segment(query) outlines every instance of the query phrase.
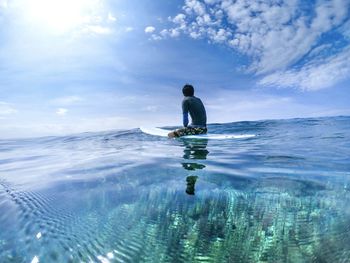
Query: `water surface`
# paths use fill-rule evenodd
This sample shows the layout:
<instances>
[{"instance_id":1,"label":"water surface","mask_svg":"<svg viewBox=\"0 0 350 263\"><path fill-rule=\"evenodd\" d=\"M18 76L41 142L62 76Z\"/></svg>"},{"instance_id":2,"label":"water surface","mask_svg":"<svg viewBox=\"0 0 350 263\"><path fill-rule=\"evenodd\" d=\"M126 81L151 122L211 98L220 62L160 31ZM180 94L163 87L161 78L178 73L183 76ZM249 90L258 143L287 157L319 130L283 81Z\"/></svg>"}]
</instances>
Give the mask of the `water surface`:
<instances>
[{"instance_id":1,"label":"water surface","mask_svg":"<svg viewBox=\"0 0 350 263\"><path fill-rule=\"evenodd\" d=\"M86 133L72 136L11 140L0 140L0 262L350 262L350 117L323 118L246 122L209 125L210 133L256 134L255 138L224 140L169 139L143 134L139 129L102 133Z\"/></svg>"}]
</instances>

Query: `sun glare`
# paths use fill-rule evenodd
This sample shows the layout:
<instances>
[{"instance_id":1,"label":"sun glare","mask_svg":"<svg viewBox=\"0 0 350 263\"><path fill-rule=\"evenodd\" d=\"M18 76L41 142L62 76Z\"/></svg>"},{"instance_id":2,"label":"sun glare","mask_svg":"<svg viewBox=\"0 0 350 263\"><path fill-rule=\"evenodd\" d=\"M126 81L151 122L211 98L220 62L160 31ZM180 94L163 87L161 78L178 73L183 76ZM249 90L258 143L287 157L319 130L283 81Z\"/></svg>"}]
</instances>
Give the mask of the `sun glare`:
<instances>
[{"instance_id":1,"label":"sun glare","mask_svg":"<svg viewBox=\"0 0 350 263\"><path fill-rule=\"evenodd\" d=\"M55 32L65 32L73 29L85 23L89 23L94 18L94 14L99 1L93 0L28 0L24 11L31 23L38 23L40 26L48 28L50 30L55 30Z\"/></svg>"}]
</instances>

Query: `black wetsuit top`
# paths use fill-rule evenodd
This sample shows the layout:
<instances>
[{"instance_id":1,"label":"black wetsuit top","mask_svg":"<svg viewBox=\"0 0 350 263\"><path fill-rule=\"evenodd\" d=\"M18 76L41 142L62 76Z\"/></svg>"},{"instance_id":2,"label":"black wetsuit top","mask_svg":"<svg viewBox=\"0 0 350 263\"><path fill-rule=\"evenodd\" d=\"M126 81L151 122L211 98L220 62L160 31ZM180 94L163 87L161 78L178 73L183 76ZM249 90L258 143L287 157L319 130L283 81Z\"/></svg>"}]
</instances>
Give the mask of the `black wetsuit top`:
<instances>
[{"instance_id":1,"label":"black wetsuit top","mask_svg":"<svg viewBox=\"0 0 350 263\"><path fill-rule=\"evenodd\" d=\"M188 113L190 114L192 121L193 122L189 125L195 127L206 127L206 124L207 120L205 107L200 99L194 96L188 96L183 99L182 104L182 108L184 120L184 126L186 127L188 123ZM186 120L187 117L187 122Z\"/></svg>"}]
</instances>

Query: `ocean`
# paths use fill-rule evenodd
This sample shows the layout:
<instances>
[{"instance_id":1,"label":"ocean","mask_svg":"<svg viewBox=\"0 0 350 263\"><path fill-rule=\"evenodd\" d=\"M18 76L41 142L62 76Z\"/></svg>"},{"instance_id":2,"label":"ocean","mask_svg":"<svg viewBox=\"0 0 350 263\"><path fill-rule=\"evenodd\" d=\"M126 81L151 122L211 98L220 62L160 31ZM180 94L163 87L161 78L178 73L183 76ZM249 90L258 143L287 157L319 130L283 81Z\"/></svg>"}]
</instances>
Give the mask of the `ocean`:
<instances>
[{"instance_id":1,"label":"ocean","mask_svg":"<svg viewBox=\"0 0 350 263\"><path fill-rule=\"evenodd\" d=\"M208 125L209 132L215 134L256 134L253 138L221 140L191 139L170 139L143 134L139 129L93 133L85 133L61 137L48 137L28 139L0 139L0 262L236 262L350 262L350 117L340 116L336 117L251 121Z\"/></svg>"}]
</instances>

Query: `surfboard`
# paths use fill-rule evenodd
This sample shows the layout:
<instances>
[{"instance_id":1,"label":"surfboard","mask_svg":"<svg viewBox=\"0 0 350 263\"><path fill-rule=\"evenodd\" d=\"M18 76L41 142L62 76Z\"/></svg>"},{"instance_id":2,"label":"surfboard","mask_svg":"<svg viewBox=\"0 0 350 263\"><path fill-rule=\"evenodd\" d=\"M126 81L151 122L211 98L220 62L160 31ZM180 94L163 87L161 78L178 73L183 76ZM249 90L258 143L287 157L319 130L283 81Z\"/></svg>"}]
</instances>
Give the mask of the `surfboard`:
<instances>
[{"instance_id":1,"label":"surfboard","mask_svg":"<svg viewBox=\"0 0 350 263\"><path fill-rule=\"evenodd\" d=\"M205 139L213 139L217 140L232 139L243 139L255 137L255 135L253 134L204 134L200 135L189 135L180 137L180 138ZM164 137L168 137L168 133L172 130L168 130L154 127L140 127L140 129L143 133L151 135Z\"/></svg>"},{"instance_id":2,"label":"surfboard","mask_svg":"<svg viewBox=\"0 0 350 263\"><path fill-rule=\"evenodd\" d=\"M151 135L164 137L168 137L168 133L172 132L170 130L160 129L162 128L150 127L140 127L140 130L144 133Z\"/></svg>"}]
</instances>

